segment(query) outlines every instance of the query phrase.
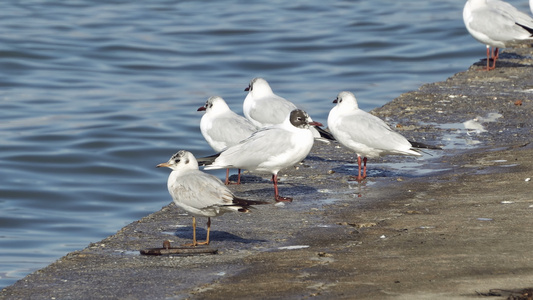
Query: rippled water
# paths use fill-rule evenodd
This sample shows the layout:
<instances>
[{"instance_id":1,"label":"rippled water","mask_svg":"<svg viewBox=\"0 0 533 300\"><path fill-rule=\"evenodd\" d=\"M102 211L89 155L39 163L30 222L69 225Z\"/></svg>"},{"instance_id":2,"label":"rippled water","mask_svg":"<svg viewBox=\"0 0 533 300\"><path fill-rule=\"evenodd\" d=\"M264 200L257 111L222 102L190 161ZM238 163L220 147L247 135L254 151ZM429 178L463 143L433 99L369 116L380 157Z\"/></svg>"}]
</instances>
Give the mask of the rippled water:
<instances>
[{"instance_id":1,"label":"rippled water","mask_svg":"<svg viewBox=\"0 0 533 300\"><path fill-rule=\"evenodd\" d=\"M241 113L245 87L253 77L260 76L269 80L274 90L307 110L315 119L324 123L337 93L342 90L354 90L363 109L373 109L424 83L442 80L484 57L484 48L468 35L461 20L464 1L453 0L433 1L408 0L366 1L271 1L262 5L243 1L91 1L9 1L3 1L0 14L0 190L0 287L8 285L29 273L45 266L68 252L82 248L115 232L125 225L159 209L171 201L166 189L167 170L155 169L156 164L165 161L179 149L187 149L200 156L213 153L199 132L200 113L195 110L211 95L222 95L236 112ZM526 3L516 3L526 11Z\"/></svg>"}]
</instances>

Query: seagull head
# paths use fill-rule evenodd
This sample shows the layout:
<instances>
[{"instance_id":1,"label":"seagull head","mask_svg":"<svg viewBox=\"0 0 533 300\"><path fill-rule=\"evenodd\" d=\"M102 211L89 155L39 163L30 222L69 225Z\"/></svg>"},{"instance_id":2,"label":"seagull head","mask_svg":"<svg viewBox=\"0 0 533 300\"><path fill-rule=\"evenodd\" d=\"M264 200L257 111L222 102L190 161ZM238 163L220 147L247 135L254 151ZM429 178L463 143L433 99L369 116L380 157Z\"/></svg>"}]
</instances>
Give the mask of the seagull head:
<instances>
[{"instance_id":1,"label":"seagull head","mask_svg":"<svg viewBox=\"0 0 533 300\"><path fill-rule=\"evenodd\" d=\"M196 110L199 111L209 111L213 110L222 112L226 110L229 110L229 107L223 98L219 96L211 96L213 97L209 97L204 106L202 106Z\"/></svg>"},{"instance_id":2,"label":"seagull head","mask_svg":"<svg viewBox=\"0 0 533 300\"><path fill-rule=\"evenodd\" d=\"M304 111L300 109L296 109L292 111L291 112L288 117L289 122L295 127L299 128L308 129L310 125L315 126L323 126L321 123L312 121L309 115Z\"/></svg>"},{"instance_id":3,"label":"seagull head","mask_svg":"<svg viewBox=\"0 0 533 300\"><path fill-rule=\"evenodd\" d=\"M340 107L345 109L349 109L353 110L354 109L358 109L358 106L357 101L353 93L352 93L348 91L343 91L338 94L336 99L332 102L335 103Z\"/></svg>"},{"instance_id":4,"label":"seagull head","mask_svg":"<svg viewBox=\"0 0 533 300\"><path fill-rule=\"evenodd\" d=\"M257 77L253 79L252 80L249 85L249 86L244 90L249 92L250 93L258 93L262 95L265 94L272 94L273 92L269 84L265 79L258 77Z\"/></svg>"},{"instance_id":5,"label":"seagull head","mask_svg":"<svg viewBox=\"0 0 533 300\"><path fill-rule=\"evenodd\" d=\"M167 167L173 170L181 170L194 169L198 169L198 164L196 159L192 153L184 150L180 150L171 157L167 162L159 164L155 167Z\"/></svg>"}]
</instances>

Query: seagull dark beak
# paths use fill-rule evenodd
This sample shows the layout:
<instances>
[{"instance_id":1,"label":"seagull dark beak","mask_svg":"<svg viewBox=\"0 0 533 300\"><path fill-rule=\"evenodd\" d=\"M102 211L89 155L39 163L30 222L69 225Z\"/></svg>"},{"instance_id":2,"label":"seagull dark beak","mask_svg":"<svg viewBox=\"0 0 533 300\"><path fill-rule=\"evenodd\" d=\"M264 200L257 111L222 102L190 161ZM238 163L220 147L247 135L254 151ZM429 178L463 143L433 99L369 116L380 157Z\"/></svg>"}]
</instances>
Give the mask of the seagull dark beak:
<instances>
[{"instance_id":1,"label":"seagull dark beak","mask_svg":"<svg viewBox=\"0 0 533 300\"><path fill-rule=\"evenodd\" d=\"M334 99L332 103L338 103L338 99L335 99L335 101Z\"/></svg>"},{"instance_id":2,"label":"seagull dark beak","mask_svg":"<svg viewBox=\"0 0 533 300\"><path fill-rule=\"evenodd\" d=\"M245 88L244 91L249 91L250 90L250 86L249 86Z\"/></svg>"},{"instance_id":3,"label":"seagull dark beak","mask_svg":"<svg viewBox=\"0 0 533 300\"><path fill-rule=\"evenodd\" d=\"M199 111L205 111L206 109L206 107L204 106L201 107L196 110Z\"/></svg>"},{"instance_id":4,"label":"seagull dark beak","mask_svg":"<svg viewBox=\"0 0 533 300\"><path fill-rule=\"evenodd\" d=\"M323 124L319 122L313 121L314 122L309 122L309 125L314 126L323 126Z\"/></svg>"},{"instance_id":5,"label":"seagull dark beak","mask_svg":"<svg viewBox=\"0 0 533 300\"><path fill-rule=\"evenodd\" d=\"M156 167L159 167L157 168L162 167L170 167L170 165L167 161L166 163L162 163L157 165Z\"/></svg>"}]
</instances>

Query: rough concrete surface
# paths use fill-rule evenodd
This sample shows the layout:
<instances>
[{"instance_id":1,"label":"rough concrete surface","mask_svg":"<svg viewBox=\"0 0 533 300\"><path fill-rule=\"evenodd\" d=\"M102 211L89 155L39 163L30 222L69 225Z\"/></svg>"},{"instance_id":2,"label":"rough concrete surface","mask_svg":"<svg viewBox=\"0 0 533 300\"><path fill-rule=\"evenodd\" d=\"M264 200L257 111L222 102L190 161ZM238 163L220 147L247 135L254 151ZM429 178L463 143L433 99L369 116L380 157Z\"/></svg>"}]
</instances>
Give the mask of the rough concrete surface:
<instances>
[{"instance_id":1,"label":"rough concrete surface","mask_svg":"<svg viewBox=\"0 0 533 300\"><path fill-rule=\"evenodd\" d=\"M248 214L227 214L213 219L211 248L219 249L216 255L168 256L147 256L138 254L140 249L160 247L167 238L174 246L191 241L191 219L172 204L125 227L116 234L73 253L3 289L0 294L1 299L277 299L528 299L525 289L533 287L533 184L533 147L530 143L532 134L533 88L532 48L519 48L503 52L495 71L480 71L483 61L443 82L423 85L419 90L404 94L373 113L383 118L406 137L414 141L443 146L444 150L427 150L423 158L389 157L368 161L369 177L360 184L347 180L355 173L354 154L334 143L330 145L316 143L309 157L299 166L282 171L280 194L294 197L294 203L259 206ZM237 195L255 199L272 199L272 185L267 178L247 174L243 185L230 187ZM200 218L199 238L205 237L205 219Z\"/></svg>"}]
</instances>

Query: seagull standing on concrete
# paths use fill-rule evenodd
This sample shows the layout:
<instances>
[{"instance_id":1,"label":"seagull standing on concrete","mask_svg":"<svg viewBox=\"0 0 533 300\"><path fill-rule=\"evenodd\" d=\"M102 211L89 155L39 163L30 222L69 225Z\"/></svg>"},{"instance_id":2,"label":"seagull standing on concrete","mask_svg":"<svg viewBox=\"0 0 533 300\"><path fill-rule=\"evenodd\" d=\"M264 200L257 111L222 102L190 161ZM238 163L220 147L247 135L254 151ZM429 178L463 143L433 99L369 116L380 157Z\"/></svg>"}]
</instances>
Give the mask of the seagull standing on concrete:
<instances>
[{"instance_id":1,"label":"seagull standing on concrete","mask_svg":"<svg viewBox=\"0 0 533 300\"><path fill-rule=\"evenodd\" d=\"M343 91L338 94L337 98L332 102L337 104L331 110L328 117L328 127L337 141L346 147L354 151L357 155L359 171L358 175L355 179L360 182L366 177L366 166L367 158L375 158L386 155L404 155L421 156L420 152L417 148L421 148L440 149L438 148L418 143L410 142L404 137L390 128L383 120L369 113L359 109L355 96L351 92ZM361 176L361 167L362 161L361 157L363 157L364 169Z\"/></svg>"},{"instance_id":2,"label":"seagull standing on concrete","mask_svg":"<svg viewBox=\"0 0 533 300\"><path fill-rule=\"evenodd\" d=\"M220 152L228 147L235 145L252 135L258 129L249 120L233 112L229 107L222 97L217 96L209 97L204 106L197 109L205 112L201 119L200 126L201 132L207 142L216 152ZM229 170L227 168L225 184L229 185ZM238 179L237 184L240 184L240 179L241 171L239 168L238 175Z\"/></svg>"},{"instance_id":3,"label":"seagull standing on concrete","mask_svg":"<svg viewBox=\"0 0 533 300\"><path fill-rule=\"evenodd\" d=\"M280 170L294 165L302 160L309 154L314 142L313 134L309 129L309 125L323 125L315 122L310 122L308 114L302 110L296 109L289 113L286 117L283 123L262 129L254 133L252 136L236 145L229 147L217 155L212 164L206 165L205 169L238 168L260 173L268 173L272 174L272 180L274 185L276 201L292 201L292 198L279 196L277 181L277 175Z\"/></svg>"},{"instance_id":4,"label":"seagull standing on concrete","mask_svg":"<svg viewBox=\"0 0 533 300\"><path fill-rule=\"evenodd\" d=\"M464 6L463 15L463 19L468 32L479 42L486 45L487 49L487 65L485 70L491 70L495 68L496 61L498 57L499 48L504 48L533 41L533 19L526 14L518 10L510 4L499 0L468 0ZM494 63L490 66L489 61L491 57ZM491 51L490 47L495 47L494 52Z\"/></svg>"},{"instance_id":5,"label":"seagull standing on concrete","mask_svg":"<svg viewBox=\"0 0 533 300\"><path fill-rule=\"evenodd\" d=\"M168 162L157 165L157 167L167 167L173 170L168 177L167 186L175 204L193 215L193 243L184 246L208 245L209 241L211 222L210 218L234 211L243 212L248 212L251 205L268 204L265 202L248 200L236 197L218 178L210 174L205 173L199 170L197 161L193 154L187 151L181 150L173 155ZM196 237L196 216L208 217L207 228L207 236L205 242L197 242Z\"/></svg>"}]
</instances>

